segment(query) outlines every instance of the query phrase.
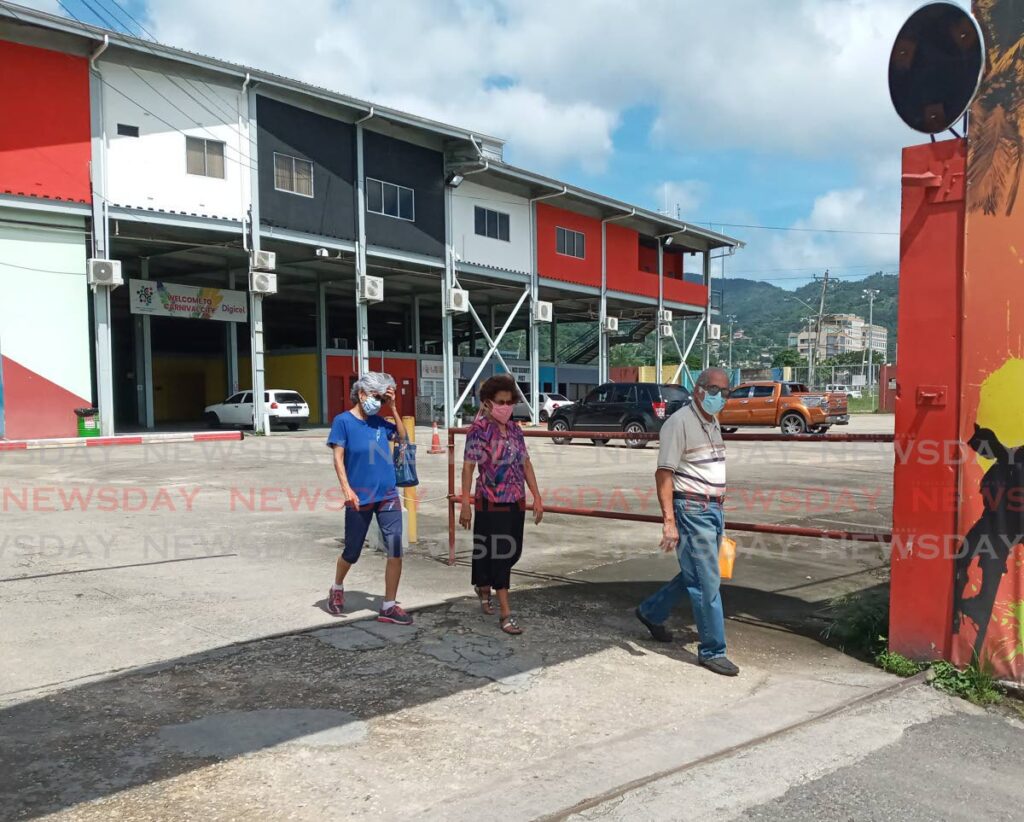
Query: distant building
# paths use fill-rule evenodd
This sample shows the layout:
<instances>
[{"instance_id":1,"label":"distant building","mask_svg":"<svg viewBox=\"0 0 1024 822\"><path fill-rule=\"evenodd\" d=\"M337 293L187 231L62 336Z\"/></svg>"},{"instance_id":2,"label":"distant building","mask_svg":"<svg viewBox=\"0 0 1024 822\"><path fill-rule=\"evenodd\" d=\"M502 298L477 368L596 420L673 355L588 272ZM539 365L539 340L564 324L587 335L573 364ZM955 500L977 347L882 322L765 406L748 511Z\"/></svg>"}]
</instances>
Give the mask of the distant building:
<instances>
[{"instance_id":1,"label":"distant building","mask_svg":"<svg viewBox=\"0 0 1024 822\"><path fill-rule=\"evenodd\" d=\"M833 314L824 316L819 334L807 329L788 333L788 346L797 349L801 356L808 357L813 346L816 359L822 359L852 352L862 352L868 349L881 353L884 357L886 353L888 332L885 327L877 325L869 325L862 317L851 314Z\"/></svg>"}]
</instances>

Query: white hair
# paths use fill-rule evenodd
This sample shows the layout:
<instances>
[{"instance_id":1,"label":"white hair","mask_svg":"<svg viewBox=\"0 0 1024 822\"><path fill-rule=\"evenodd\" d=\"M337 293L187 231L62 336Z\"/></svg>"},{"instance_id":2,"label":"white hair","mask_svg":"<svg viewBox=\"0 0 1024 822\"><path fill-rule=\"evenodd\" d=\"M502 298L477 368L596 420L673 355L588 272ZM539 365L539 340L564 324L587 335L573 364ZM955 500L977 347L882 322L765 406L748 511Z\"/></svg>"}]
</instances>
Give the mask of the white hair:
<instances>
[{"instance_id":1,"label":"white hair","mask_svg":"<svg viewBox=\"0 0 1024 822\"><path fill-rule=\"evenodd\" d=\"M359 377L359 378L352 386L350 397L352 402L355 403L359 401L359 392L362 391L368 394L384 394L390 388L396 388L396 382L390 374L378 372L367 372Z\"/></svg>"}]
</instances>

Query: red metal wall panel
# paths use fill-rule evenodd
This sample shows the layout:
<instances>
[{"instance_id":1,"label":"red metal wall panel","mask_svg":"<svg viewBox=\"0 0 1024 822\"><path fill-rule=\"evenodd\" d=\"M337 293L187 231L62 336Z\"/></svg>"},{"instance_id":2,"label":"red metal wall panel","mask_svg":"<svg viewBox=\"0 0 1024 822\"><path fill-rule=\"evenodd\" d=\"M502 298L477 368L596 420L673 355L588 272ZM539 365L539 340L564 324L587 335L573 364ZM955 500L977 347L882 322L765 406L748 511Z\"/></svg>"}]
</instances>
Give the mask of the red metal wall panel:
<instances>
[{"instance_id":1,"label":"red metal wall panel","mask_svg":"<svg viewBox=\"0 0 1024 822\"><path fill-rule=\"evenodd\" d=\"M0 40L0 86L3 90L3 110L0 119L0 192L46 198L89 202L90 124L88 61L84 58Z\"/></svg>"},{"instance_id":2,"label":"red metal wall panel","mask_svg":"<svg viewBox=\"0 0 1024 822\"><path fill-rule=\"evenodd\" d=\"M951 140L910 147L903 151L903 173L899 301L898 316L900 358L896 402L892 573L889 647L912 658L931 659L949 654L954 566L951 541L955 539L957 470L954 457L958 438L960 287L963 269L965 141Z\"/></svg>"},{"instance_id":3,"label":"red metal wall panel","mask_svg":"<svg viewBox=\"0 0 1024 822\"><path fill-rule=\"evenodd\" d=\"M396 394L399 414L409 416L414 416L418 374L418 361L413 359L385 357L382 363L379 355L371 355L369 369L388 373L396 380L397 386ZM350 394L352 384L359 374L352 355L333 355L327 357L328 407L329 420L351 407Z\"/></svg>"},{"instance_id":4,"label":"red metal wall panel","mask_svg":"<svg viewBox=\"0 0 1024 822\"><path fill-rule=\"evenodd\" d=\"M664 300L704 307L707 303L707 289L701 284L672 279L666 277L664 281Z\"/></svg>"},{"instance_id":5,"label":"red metal wall panel","mask_svg":"<svg viewBox=\"0 0 1024 822\"><path fill-rule=\"evenodd\" d=\"M541 202L536 204L537 214L537 262L540 276L553 279L596 287L601 286L601 224L600 220L557 208ZM585 258L581 259L557 253L556 232L558 226L585 234Z\"/></svg>"},{"instance_id":6,"label":"red metal wall panel","mask_svg":"<svg viewBox=\"0 0 1024 822\"><path fill-rule=\"evenodd\" d=\"M92 406L90 401L76 395L7 357L2 357L2 370L4 382L4 411L5 415L4 438L9 439L28 439L75 436L77 432L77 420L73 409Z\"/></svg>"}]
</instances>

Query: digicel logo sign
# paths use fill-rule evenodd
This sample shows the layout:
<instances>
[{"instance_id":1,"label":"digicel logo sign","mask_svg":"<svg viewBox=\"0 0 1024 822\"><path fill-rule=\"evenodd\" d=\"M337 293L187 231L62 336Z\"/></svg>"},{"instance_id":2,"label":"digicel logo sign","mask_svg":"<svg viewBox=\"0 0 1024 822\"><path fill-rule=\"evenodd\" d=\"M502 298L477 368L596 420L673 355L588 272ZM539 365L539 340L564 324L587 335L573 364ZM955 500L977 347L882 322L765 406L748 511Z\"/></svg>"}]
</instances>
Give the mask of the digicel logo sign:
<instances>
[{"instance_id":1,"label":"digicel logo sign","mask_svg":"<svg viewBox=\"0 0 1024 822\"><path fill-rule=\"evenodd\" d=\"M245 306L237 306L225 304L221 304L221 310L223 313L236 314L245 314Z\"/></svg>"}]
</instances>

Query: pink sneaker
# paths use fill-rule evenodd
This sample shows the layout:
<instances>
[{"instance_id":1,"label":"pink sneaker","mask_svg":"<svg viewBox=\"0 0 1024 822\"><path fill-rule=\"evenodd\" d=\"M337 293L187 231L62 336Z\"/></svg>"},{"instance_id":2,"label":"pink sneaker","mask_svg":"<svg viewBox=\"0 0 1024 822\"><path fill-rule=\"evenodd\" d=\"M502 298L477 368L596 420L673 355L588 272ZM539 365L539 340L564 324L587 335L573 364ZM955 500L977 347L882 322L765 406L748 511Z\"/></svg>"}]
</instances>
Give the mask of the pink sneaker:
<instances>
[{"instance_id":1,"label":"pink sneaker","mask_svg":"<svg viewBox=\"0 0 1024 822\"><path fill-rule=\"evenodd\" d=\"M338 616L342 614L344 607L345 598L343 589L337 589L332 587L329 591L328 600L328 611L333 615Z\"/></svg>"},{"instance_id":2,"label":"pink sneaker","mask_svg":"<svg viewBox=\"0 0 1024 822\"><path fill-rule=\"evenodd\" d=\"M413 624L413 618L403 610L400 606L396 604L386 611L382 609L379 612L377 620L381 622L389 623L408 626Z\"/></svg>"}]
</instances>

